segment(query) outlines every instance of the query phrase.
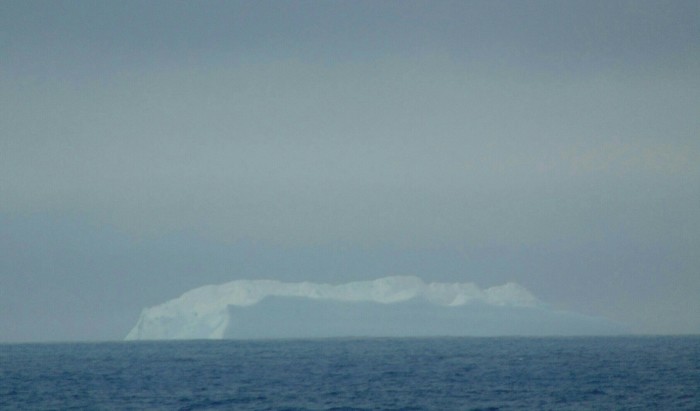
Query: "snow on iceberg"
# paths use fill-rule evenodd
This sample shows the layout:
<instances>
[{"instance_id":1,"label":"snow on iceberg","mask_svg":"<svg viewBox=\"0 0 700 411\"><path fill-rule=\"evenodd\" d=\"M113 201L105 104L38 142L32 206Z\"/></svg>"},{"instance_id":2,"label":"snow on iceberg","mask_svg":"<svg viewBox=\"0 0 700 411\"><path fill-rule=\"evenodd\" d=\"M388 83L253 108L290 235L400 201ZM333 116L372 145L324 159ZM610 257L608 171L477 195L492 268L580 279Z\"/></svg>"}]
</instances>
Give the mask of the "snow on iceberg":
<instances>
[{"instance_id":1,"label":"snow on iceberg","mask_svg":"<svg viewBox=\"0 0 700 411\"><path fill-rule=\"evenodd\" d=\"M482 289L471 283L424 283L420 278L411 276L393 276L370 281L364 281L335 285L305 282L291 283L269 280L239 280L216 286L210 285L188 291L178 298L143 310L137 323L127 335L125 340L172 339L198 339L348 336L359 335L395 336L426 335L466 335L523 333L521 329L503 325L495 328L486 324L484 320L499 323L499 318L505 316L511 319L500 324L521 323L516 317L524 312L539 318L547 311L542 303L524 288L514 283Z\"/></svg>"}]
</instances>

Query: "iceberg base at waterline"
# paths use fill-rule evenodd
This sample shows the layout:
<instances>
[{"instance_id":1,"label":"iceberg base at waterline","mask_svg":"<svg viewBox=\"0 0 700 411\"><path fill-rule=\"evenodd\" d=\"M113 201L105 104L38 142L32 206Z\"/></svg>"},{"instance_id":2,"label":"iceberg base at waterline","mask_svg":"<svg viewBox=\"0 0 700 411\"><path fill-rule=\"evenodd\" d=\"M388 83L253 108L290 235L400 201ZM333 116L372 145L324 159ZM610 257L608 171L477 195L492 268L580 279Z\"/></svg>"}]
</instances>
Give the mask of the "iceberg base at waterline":
<instances>
[{"instance_id":1,"label":"iceberg base at waterline","mask_svg":"<svg viewBox=\"0 0 700 411\"><path fill-rule=\"evenodd\" d=\"M249 307L229 306L228 325L222 337L251 339L270 338L377 337L479 336L493 336L516 335L522 336L551 335L606 334L615 331L605 320L563 312L552 311L542 307L491 306L483 303L476 303L457 307L441 306L418 301L410 301L387 304L368 302L357 302L353 303L304 299L297 297L269 297L260 303Z\"/></svg>"},{"instance_id":2,"label":"iceberg base at waterline","mask_svg":"<svg viewBox=\"0 0 700 411\"><path fill-rule=\"evenodd\" d=\"M166 303L143 310L138 322L127 336L126 340L178 339L249 339L272 338L472 336L533 335L599 335L620 333L620 327L605 319L550 309L524 288L514 283L483 289L471 283L425 283L417 277L388 277L382 279L336 285L309 283L285 283L267 280L241 280L217 286L207 286L192 290Z\"/></svg>"}]
</instances>

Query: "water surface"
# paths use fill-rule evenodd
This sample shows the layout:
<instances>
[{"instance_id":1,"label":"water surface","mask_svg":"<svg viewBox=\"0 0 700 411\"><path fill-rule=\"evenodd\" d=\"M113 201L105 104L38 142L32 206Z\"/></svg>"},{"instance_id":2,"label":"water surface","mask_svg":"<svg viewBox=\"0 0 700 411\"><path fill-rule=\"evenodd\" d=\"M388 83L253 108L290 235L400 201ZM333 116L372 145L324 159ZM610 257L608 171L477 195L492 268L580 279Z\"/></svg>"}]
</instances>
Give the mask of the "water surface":
<instances>
[{"instance_id":1,"label":"water surface","mask_svg":"<svg viewBox=\"0 0 700 411\"><path fill-rule=\"evenodd\" d=\"M23 344L0 344L0 410L49 409L155 409L320 410L343 409L372 410L509 410L542 409L586 410L595 409L657 409L700 410L700 337L578 337L574 338L489 338L339 339L300 340L135 342L99 343Z\"/></svg>"}]
</instances>

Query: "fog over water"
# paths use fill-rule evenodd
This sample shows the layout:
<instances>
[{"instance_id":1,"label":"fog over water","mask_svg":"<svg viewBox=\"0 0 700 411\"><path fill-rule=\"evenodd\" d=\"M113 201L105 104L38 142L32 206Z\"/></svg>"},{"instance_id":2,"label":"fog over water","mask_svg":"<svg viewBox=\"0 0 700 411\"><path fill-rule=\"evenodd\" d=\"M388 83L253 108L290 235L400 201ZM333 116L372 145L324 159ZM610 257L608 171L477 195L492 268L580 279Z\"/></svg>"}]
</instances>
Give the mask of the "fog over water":
<instances>
[{"instance_id":1,"label":"fog over water","mask_svg":"<svg viewBox=\"0 0 700 411\"><path fill-rule=\"evenodd\" d=\"M641 333L700 333L700 42L700 5L696 1L466 2L277 2L5 1L0 10L0 341L96 340L121 339L135 323L142 308L164 302L196 287L242 279L269 279L337 284L396 275L416 275L428 282L472 282L483 288L515 281L553 308L608 318Z\"/></svg>"}]
</instances>

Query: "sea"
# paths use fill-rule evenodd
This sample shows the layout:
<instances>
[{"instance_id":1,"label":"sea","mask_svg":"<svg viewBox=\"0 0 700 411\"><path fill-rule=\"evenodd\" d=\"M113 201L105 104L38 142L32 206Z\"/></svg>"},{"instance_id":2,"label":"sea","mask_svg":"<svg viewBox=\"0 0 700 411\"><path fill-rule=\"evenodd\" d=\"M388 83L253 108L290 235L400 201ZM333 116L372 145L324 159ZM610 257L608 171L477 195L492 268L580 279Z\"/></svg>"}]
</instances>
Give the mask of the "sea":
<instances>
[{"instance_id":1,"label":"sea","mask_svg":"<svg viewBox=\"0 0 700 411\"><path fill-rule=\"evenodd\" d=\"M248 340L9 344L0 344L0 410L475 410L700 410L700 336L676 337L466 338L354 338L299 340Z\"/></svg>"}]
</instances>

